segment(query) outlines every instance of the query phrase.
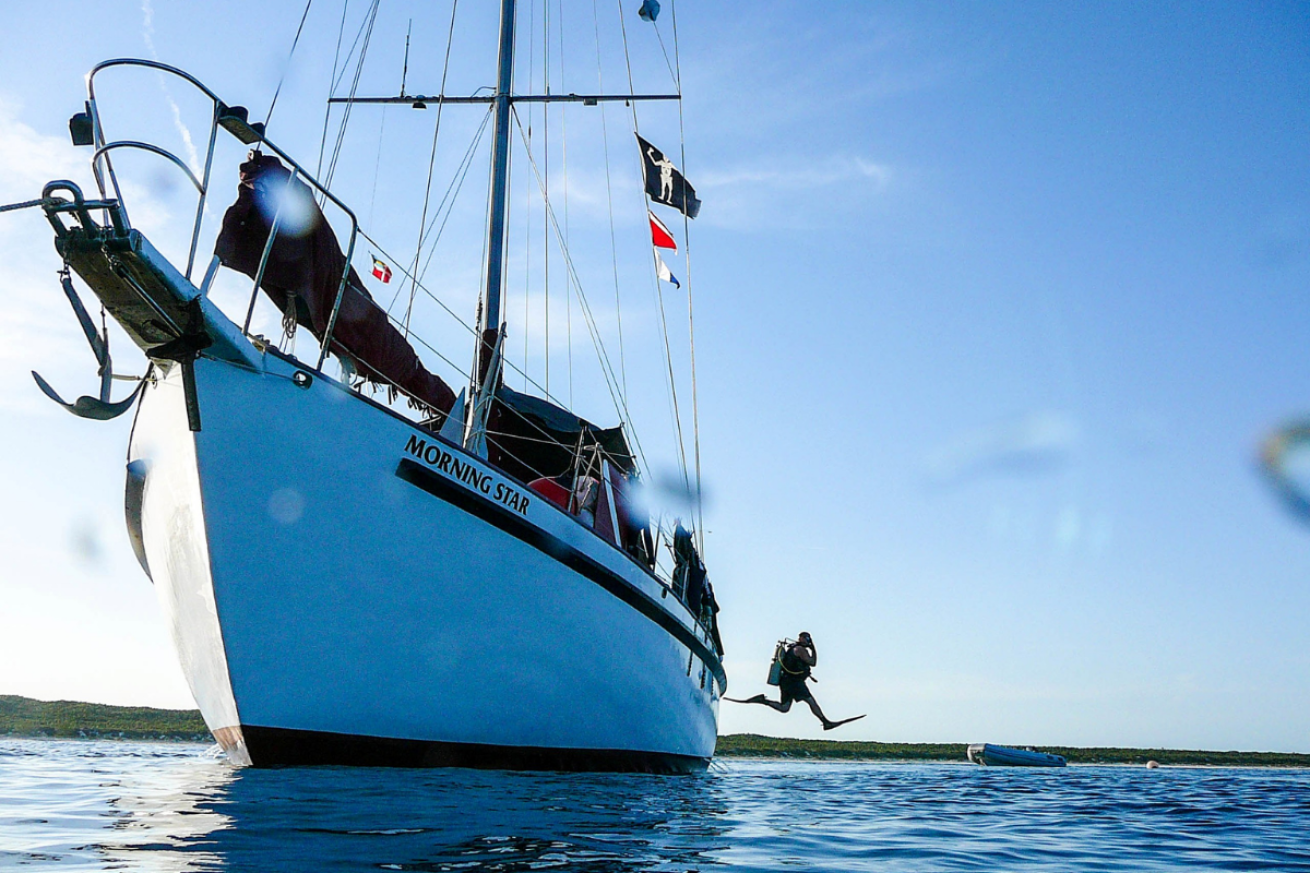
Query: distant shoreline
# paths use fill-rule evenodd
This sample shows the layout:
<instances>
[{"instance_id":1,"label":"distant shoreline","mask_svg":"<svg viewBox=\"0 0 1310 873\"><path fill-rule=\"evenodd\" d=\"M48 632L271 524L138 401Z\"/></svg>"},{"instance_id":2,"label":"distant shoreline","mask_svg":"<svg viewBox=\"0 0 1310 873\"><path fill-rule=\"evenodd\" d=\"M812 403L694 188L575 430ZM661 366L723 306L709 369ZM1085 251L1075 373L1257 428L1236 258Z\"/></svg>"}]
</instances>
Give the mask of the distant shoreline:
<instances>
[{"instance_id":1,"label":"distant shoreline","mask_svg":"<svg viewBox=\"0 0 1310 873\"><path fill-rule=\"evenodd\" d=\"M14 695L0 695L0 738L107 739L209 743L215 742L198 711L116 706L70 701L42 701ZM752 759L834 761L965 762L966 743L893 743L779 738L750 734L720 736L715 756L727 759ZM1142 766L1153 760L1164 766L1202 766L1310 768L1310 754L1301 753L1071 747L1043 746L1040 750L1065 756L1070 764L1114 764Z\"/></svg>"},{"instance_id":2,"label":"distant shoreline","mask_svg":"<svg viewBox=\"0 0 1310 873\"><path fill-rule=\"evenodd\" d=\"M213 743L213 738L197 710L172 710L147 707L126 707L71 701L42 701L14 695L0 695L0 737L76 739L111 739Z\"/></svg>"},{"instance_id":3,"label":"distant shoreline","mask_svg":"<svg viewBox=\"0 0 1310 873\"><path fill-rule=\"evenodd\" d=\"M752 734L720 736L716 753L718 757L792 760L847 761L953 762L966 763L966 743L910 743L846 742L834 740L810 740L770 737ZM1310 768L1310 754L1298 753L1116 748L1083 748L1052 746L1040 746L1037 750L1064 756L1070 764L1107 764L1143 766L1150 760L1164 766L1197 766Z\"/></svg>"}]
</instances>

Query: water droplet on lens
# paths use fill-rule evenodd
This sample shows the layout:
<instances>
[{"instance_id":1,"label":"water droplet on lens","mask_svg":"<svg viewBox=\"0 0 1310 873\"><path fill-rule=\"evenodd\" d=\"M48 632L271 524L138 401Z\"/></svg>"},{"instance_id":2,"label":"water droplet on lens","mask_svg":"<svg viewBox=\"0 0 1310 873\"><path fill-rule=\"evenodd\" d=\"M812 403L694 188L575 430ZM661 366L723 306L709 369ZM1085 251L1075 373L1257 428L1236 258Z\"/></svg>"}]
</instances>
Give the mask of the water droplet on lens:
<instances>
[{"instance_id":1,"label":"water droplet on lens","mask_svg":"<svg viewBox=\"0 0 1310 873\"><path fill-rule=\"evenodd\" d=\"M295 523L302 517L305 506L305 500L298 490L291 488L283 488L275 491L271 494L268 503L268 513L276 522L286 525Z\"/></svg>"}]
</instances>

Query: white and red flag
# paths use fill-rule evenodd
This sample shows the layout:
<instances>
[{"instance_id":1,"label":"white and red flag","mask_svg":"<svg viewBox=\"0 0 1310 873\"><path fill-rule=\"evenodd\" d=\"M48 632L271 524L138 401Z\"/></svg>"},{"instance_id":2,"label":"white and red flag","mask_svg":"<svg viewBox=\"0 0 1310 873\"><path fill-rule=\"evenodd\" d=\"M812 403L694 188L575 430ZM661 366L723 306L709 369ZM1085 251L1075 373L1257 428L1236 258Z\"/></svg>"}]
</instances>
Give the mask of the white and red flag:
<instances>
[{"instance_id":1,"label":"white and red flag","mask_svg":"<svg viewBox=\"0 0 1310 873\"><path fill-rule=\"evenodd\" d=\"M676 254L677 248L676 241L667 226L652 212L648 208L648 214L651 230L653 245L658 248L672 249Z\"/></svg>"},{"instance_id":2,"label":"white and red flag","mask_svg":"<svg viewBox=\"0 0 1310 873\"><path fill-rule=\"evenodd\" d=\"M389 283L392 277L392 270L388 265L375 256L371 256L373 262L372 275L383 283Z\"/></svg>"}]
</instances>

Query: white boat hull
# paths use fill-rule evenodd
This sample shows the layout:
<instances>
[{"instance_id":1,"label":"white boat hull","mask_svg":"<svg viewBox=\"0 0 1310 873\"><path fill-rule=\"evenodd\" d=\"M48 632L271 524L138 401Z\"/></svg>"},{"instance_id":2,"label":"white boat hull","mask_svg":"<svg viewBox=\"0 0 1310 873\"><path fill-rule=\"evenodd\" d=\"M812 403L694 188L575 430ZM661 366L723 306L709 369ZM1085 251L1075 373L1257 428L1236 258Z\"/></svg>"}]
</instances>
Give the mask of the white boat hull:
<instances>
[{"instance_id":1,"label":"white boat hull","mask_svg":"<svg viewBox=\"0 0 1310 873\"><path fill-rule=\"evenodd\" d=\"M144 391L128 458L145 477L137 524L146 562L173 630L184 671L208 725L235 761L256 765L317 764L465 765L522 768L680 771L705 767L715 750L719 698L726 680L706 636L687 610L646 570L525 486L316 372L304 388L291 378L306 369L268 352L256 368L201 357L195 364L200 432L189 430L179 365Z\"/></svg>"}]
</instances>

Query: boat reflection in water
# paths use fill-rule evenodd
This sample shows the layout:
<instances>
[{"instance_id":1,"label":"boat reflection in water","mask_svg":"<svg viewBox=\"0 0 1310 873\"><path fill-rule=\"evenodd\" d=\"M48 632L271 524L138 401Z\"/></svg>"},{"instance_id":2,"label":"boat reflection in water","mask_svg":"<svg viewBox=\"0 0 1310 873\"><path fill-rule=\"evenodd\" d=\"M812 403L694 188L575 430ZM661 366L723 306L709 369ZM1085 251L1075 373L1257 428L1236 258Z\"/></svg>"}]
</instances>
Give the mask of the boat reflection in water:
<instances>
[{"instance_id":1,"label":"boat reflection in water","mask_svg":"<svg viewBox=\"0 0 1310 873\"><path fill-rule=\"evenodd\" d=\"M985 768L956 764L730 760L695 775L577 774L450 769L325 768L236 769L202 747L156 743L0 739L0 869L195 871L519 871L550 869L588 873L736 870L763 871L1062 870L1306 869L1305 798L1310 790L1310 770L1291 768L1138 768L1088 765L1072 770Z\"/></svg>"},{"instance_id":2,"label":"boat reflection in water","mask_svg":"<svg viewBox=\"0 0 1310 873\"><path fill-rule=\"evenodd\" d=\"M705 853L725 848L725 829L717 821L727 813L727 802L714 774L670 778L621 774L522 773L456 769L341 768L233 769L217 757L206 761L191 759L170 767L156 759L151 772L124 778L110 804L113 835L95 851L105 865L152 871L253 870L524 870L550 868L577 871L692 869L713 865Z\"/></svg>"}]
</instances>

